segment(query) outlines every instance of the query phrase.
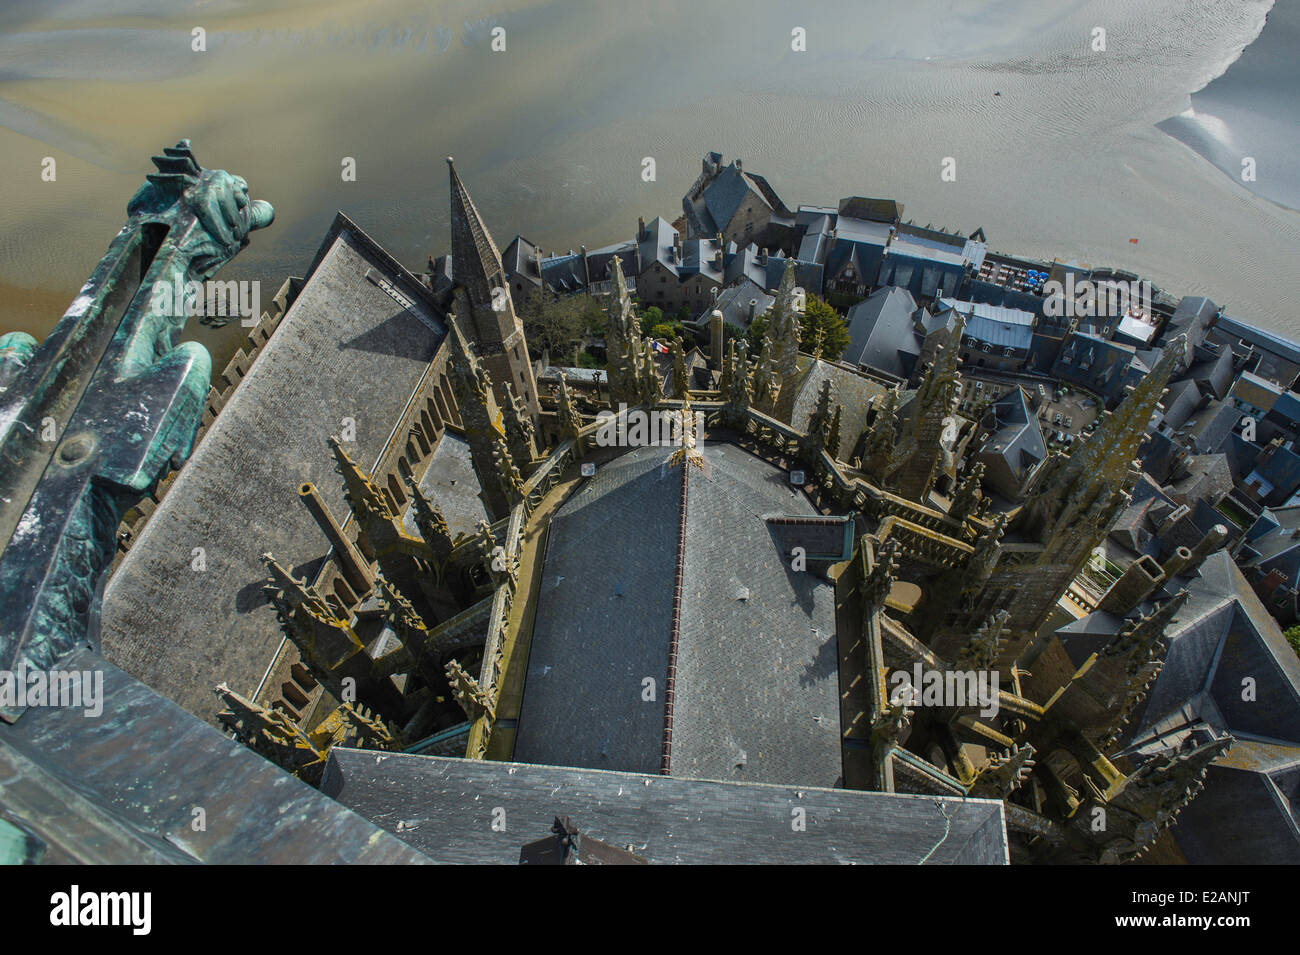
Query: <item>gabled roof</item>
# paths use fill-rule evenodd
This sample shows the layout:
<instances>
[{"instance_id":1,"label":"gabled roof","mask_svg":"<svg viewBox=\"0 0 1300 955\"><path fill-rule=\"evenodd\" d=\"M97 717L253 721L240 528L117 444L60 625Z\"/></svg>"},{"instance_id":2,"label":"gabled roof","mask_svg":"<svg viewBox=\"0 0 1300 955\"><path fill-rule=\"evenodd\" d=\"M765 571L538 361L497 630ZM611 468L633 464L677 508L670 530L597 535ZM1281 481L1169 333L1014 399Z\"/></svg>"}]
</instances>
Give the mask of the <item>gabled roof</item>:
<instances>
[{"instance_id":1,"label":"gabled roof","mask_svg":"<svg viewBox=\"0 0 1300 955\"><path fill-rule=\"evenodd\" d=\"M1036 417L1029 407L1022 388L1014 387L991 407L997 425L988 440L980 449L980 454L996 454L1004 460L1014 475L1023 480L1032 468L1047 457L1047 449Z\"/></svg>"},{"instance_id":2,"label":"gabled roof","mask_svg":"<svg viewBox=\"0 0 1300 955\"><path fill-rule=\"evenodd\" d=\"M335 747L321 791L441 863L516 864L522 844L545 835L556 815L568 815L585 835L631 851L655 864L1006 864L1008 853L1001 800L909 795L814 787L725 782L503 762L389 754ZM506 811L509 827L499 832L483 824L484 800L466 795L487 794ZM805 810L807 827L795 832L789 823L796 807Z\"/></svg>"},{"instance_id":3,"label":"gabled roof","mask_svg":"<svg viewBox=\"0 0 1300 955\"><path fill-rule=\"evenodd\" d=\"M645 235L638 238L638 252L642 273L657 261L672 274L677 274L679 264L673 249L677 231L661 217L657 216L647 225Z\"/></svg>"},{"instance_id":4,"label":"gabled roof","mask_svg":"<svg viewBox=\"0 0 1300 955\"><path fill-rule=\"evenodd\" d=\"M963 338L982 343L987 343L998 349L1009 348L1027 352L1031 346L1034 313L1005 307L944 297L938 300L939 307L953 309L967 317Z\"/></svg>"},{"instance_id":5,"label":"gabled roof","mask_svg":"<svg viewBox=\"0 0 1300 955\"><path fill-rule=\"evenodd\" d=\"M283 637L273 608L260 597L266 574L260 554L305 561L291 570L309 576L329 546L296 492L301 482L313 482L332 513L340 518L349 512L326 438L348 417L356 417L355 445L348 449L363 466L372 468L447 331L430 291L342 213L332 224L298 293L108 583L104 599L102 632L105 657L196 714L211 719L219 706L211 688L222 681L251 698ZM212 569L206 574L188 570L196 533L201 535Z\"/></svg>"},{"instance_id":6,"label":"gabled roof","mask_svg":"<svg viewBox=\"0 0 1300 955\"><path fill-rule=\"evenodd\" d=\"M668 466L669 447L637 447L601 466L556 513L549 532L514 754L520 761L658 773L665 744L665 697L670 645L675 633L677 650L669 772L683 776L833 786L841 780L834 588L814 574L793 574L763 515L817 515L817 511L781 471L733 445L709 443L703 447L704 468L691 465L685 487L680 469ZM654 700L643 700L645 678L656 680ZM684 526L680 512L684 487L688 500ZM681 579L679 611L674 615L674 594Z\"/></svg>"},{"instance_id":7,"label":"gabled roof","mask_svg":"<svg viewBox=\"0 0 1300 955\"><path fill-rule=\"evenodd\" d=\"M734 161L704 188L703 195L704 204L718 229L725 229L746 197L751 193L771 209L771 204L763 193L750 181L750 177L737 168Z\"/></svg>"},{"instance_id":8,"label":"gabled roof","mask_svg":"<svg viewBox=\"0 0 1300 955\"><path fill-rule=\"evenodd\" d=\"M872 293L867 299L852 306L846 314L850 343L841 359L846 362L868 367L900 379L908 379L921 352L922 339L912 319L917 309L916 301L906 289L886 285Z\"/></svg>"}]
</instances>

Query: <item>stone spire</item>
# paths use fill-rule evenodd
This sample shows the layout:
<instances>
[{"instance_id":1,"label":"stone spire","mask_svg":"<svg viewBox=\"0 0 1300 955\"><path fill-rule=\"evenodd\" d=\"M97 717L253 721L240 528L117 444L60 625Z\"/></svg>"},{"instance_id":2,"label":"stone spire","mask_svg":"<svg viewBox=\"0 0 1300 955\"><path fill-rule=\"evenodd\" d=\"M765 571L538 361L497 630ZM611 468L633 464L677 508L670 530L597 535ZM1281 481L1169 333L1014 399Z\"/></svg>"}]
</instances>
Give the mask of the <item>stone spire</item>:
<instances>
[{"instance_id":1,"label":"stone spire","mask_svg":"<svg viewBox=\"0 0 1300 955\"><path fill-rule=\"evenodd\" d=\"M827 434L833 416L834 392L833 384L831 378L826 378L822 383L815 408L810 416L807 428L806 447L814 453L826 447Z\"/></svg>"},{"instance_id":2,"label":"stone spire","mask_svg":"<svg viewBox=\"0 0 1300 955\"><path fill-rule=\"evenodd\" d=\"M563 372L561 371L557 404L557 412L561 434L576 441L583 424L582 420L575 406ZM575 449L580 453L581 447Z\"/></svg>"},{"instance_id":3,"label":"stone spire","mask_svg":"<svg viewBox=\"0 0 1300 955\"><path fill-rule=\"evenodd\" d=\"M512 385L508 383L505 386L505 400L501 406L504 429L511 457L517 467L522 469L528 467L536 456L535 427L532 419L528 415L526 403L515 395Z\"/></svg>"},{"instance_id":4,"label":"stone spire","mask_svg":"<svg viewBox=\"0 0 1300 955\"><path fill-rule=\"evenodd\" d=\"M834 458L838 458L841 441L842 419L842 406L837 403L828 429L825 444L827 452Z\"/></svg>"},{"instance_id":5,"label":"stone spire","mask_svg":"<svg viewBox=\"0 0 1300 955\"><path fill-rule=\"evenodd\" d=\"M456 289L456 308L462 333L474 343L474 347L498 384L498 396L504 399L506 383L517 389L524 401L529 417L535 419L540 410L535 382L522 326L514 309L498 249L454 166L452 159L448 156L451 202L452 279Z\"/></svg>"},{"instance_id":6,"label":"stone spire","mask_svg":"<svg viewBox=\"0 0 1300 955\"><path fill-rule=\"evenodd\" d=\"M351 459L336 438L332 437L328 441L336 462L336 468L343 479L346 500L374 554L374 559L384 574L395 580L409 582L414 568L410 558L417 557L427 559L430 555L423 541L406 533L402 523L401 514L390 505L389 500L363 468Z\"/></svg>"},{"instance_id":7,"label":"stone spire","mask_svg":"<svg viewBox=\"0 0 1300 955\"><path fill-rule=\"evenodd\" d=\"M507 512L522 499L524 480L519 470L514 463L504 436L498 434L495 439L493 452L494 482L494 492L502 495L507 503Z\"/></svg>"},{"instance_id":8,"label":"stone spire","mask_svg":"<svg viewBox=\"0 0 1300 955\"><path fill-rule=\"evenodd\" d=\"M437 686L442 674L435 654L429 653L432 649L429 644L429 628L410 603L392 583L381 577L379 585L386 621L405 649L411 665L417 669L428 684Z\"/></svg>"},{"instance_id":9,"label":"stone spire","mask_svg":"<svg viewBox=\"0 0 1300 955\"><path fill-rule=\"evenodd\" d=\"M1181 747L1171 747L1148 759L1125 779L1119 790L1106 798L1095 792L1091 801L1076 812L1067 831L1075 848L1096 861L1105 864L1123 863L1139 856L1149 847L1162 830L1172 825L1180 812L1204 787L1204 778L1209 767L1234 742L1230 735L1217 736L1209 732L1187 738ZM1095 817L1092 807L1099 804L1105 807L1106 828L1098 830L1091 822Z\"/></svg>"},{"instance_id":10,"label":"stone spire","mask_svg":"<svg viewBox=\"0 0 1300 955\"><path fill-rule=\"evenodd\" d=\"M993 614L980 628L959 654L957 668L976 670L990 670L995 667L999 658L1004 640L1005 627L1010 615L1007 610L1000 610Z\"/></svg>"},{"instance_id":11,"label":"stone spire","mask_svg":"<svg viewBox=\"0 0 1300 955\"><path fill-rule=\"evenodd\" d=\"M963 606L970 607L978 598L985 584L991 576L1001 555L1001 540L1007 519L1005 514L997 514L993 519L991 525L977 537L974 546L974 551L968 560L963 572L961 583L961 596Z\"/></svg>"},{"instance_id":12,"label":"stone spire","mask_svg":"<svg viewBox=\"0 0 1300 955\"><path fill-rule=\"evenodd\" d=\"M295 578L268 553L261 556L270 577L263 589L275 608L283 633L298 649L304 663L314 678L339 701L359 699L358 695L370 682L371 659L347 619L342 618L307 582ZM397 702L396 690L386 701L391 705ZM349 678L353 681L350 685L343 682Z\"/></svg>"},{"instance_id":13,"label":"stone spire","mask_svg":"<svg viewBox=\"0 0 1300 955\"><path fill-rule=\"evenodd\" d=\"M404 480L412 499L412 509L414 520L422 538L429 549L436 569L449 557L453 545L453 539L445 517L435 501L427 497L413 477L408 475Z\"/></svg>"},{"instance_id":14,"label":"stone spire","mask_svg":"<svg viewBox=\"0 0 1300 955\"><path fill-rule=\"evenodd\" d=\"M953 496L949 516L960 521L979 512L985 504L982 489L982 479L985 472L985 465L981 462L976 462L962 477Z\"/></svg>"},{"instance_id":15,"label":"stone spire","mask_svg":"<svg viewBox=\"0 0 1300 955\"><path fill-rule=\"evenodd\" d=\"M445 669L446 678L454 698L461 707L471 723L484 716L492 717L493 713L491 702L487 694L479 685L476 679L464 669L457 660L453 659L447 662Z\"/></svg>"},{"instance_id":16,"label":"stone spire","mask_svg":"<svg viewBox=\"0 0 1300 955\"><path fill-rule=\"evenodd\" d=\"M636 317L619 258L615 256L610 262L607 270L614 288L607 307L606 336L607 368L611 404L616 405L621 402L636 404L639 400L639 392L637 371L641 339L639 322Z\"/></svg>"},{"instance_id":17,"label":"stone spire","mask_svg":"<svg viewBox=\"0 0 1300 955\"><path fill-rule=\"evenodd\" d=\"M738 423L748 411L751 401L751 384L750 371L747 354L747 346L734 338L729 346L727 388L724 394L728 419Z\"/></svg>"},{"instance_id":18,"label":"stone spire","mask_svg":"<svg viewBox=\"0 0 1300 955\"><path fill-rule=\"evenodd\" d=\"M865 615L884 610L887 598L898 573L899 544L897 540L891 538L876 548L874 565L864 581L860 592Z\"/></svg>"},{"instance_id":19,"label":"stone spire","mask_svg":"<svg viewBox=\"0 0 1300 955\"><path fill-rule=\"evenodd\" d=\"M787 264L773 304L768 314L768 326L765 334L772 339L775 353L776 368L783 388L793 387L797 375L800 332L800 318L797 304L794 259L789 259Z\"/></svg>"},{"instance_id":20,"label":"stone spire","mask_svg":"<svg viewBox=\"0 0 1300 955\"><path fill-rule=\"evenodd\" d=\"M774 409L780 391L781 381L776 365L771 339L764 334L761 350L755 366L753 381L753 402L760 411L770 414Z\"/></svg>"},{"instance_id":21,"label":"stone spire","mask_svg":"<svg viewBox=\"0 0 1300 955\"><path fill-rule=\"evenodd\" d=\"M924 502L931 489L940 470L950 465L957 431L954 413L959 379L959 345L964 327L964 318L958 313L947 346L938 345L934 359L925 372L912 405L912 414L907 418L899 443L897 472L891 476L900 495L914 501Z\"/></svg>"},{"instance_id":22,"label":"stone spire","mask_svg":"<svg viewBox=\"0 0 1300 955\"><path fill-rule=\"evenodd\" d=\"M690 383L685 361L685 354L680 341L674 339L671 346L672 364L672 381L674 398L685 398Z\"/></svg>"},{"instance_id":23,"label":"stone spire","mask_svg":"<svg viewBox=\"0 0 1300 955\"><path fill-rule=\"evenodd\" d=\"M450 346L448 368L466 439L470 447L472 463L481 488L481 496L490 517L495 520L508 515L510 504L501 486L500 473L496 460L499 445L508 451L501 424L501 417L492 388L492 378L473 354L453 321L448 336Z\"/></svg>"},{"instance_id":24,"label":"stone spire","mask_svg":"<svg viewBox=\"0 0 1300 955\"><path fill-rule=\"evenodd\" d=\"M1135 461L1149 422L1171 374L1179 347L1176 342L1167 348L1155 366L1124 399L1114 413L1107 416L1096 432L1064 461L1055 463L1051 474L1036 482L1017 520L1017 530L1044 541L1074 523L1080 513L1103 493L1108 497L1130 488L1136 477Z\"/></svg>"},{"instance_id":25,"label":"stone spire","mask_svg":"<svg viewBox=\"0 0 1300 955\"><path fill-rule=\"evenodd\" d=\"M895 448L897 429L897 412L899 401L898 387L889 389L879 400L881 405L877 412L865 444L864 455L864 464L868 471L879 479L883 478L889 468Z\"/></svg>"}]
</instances>

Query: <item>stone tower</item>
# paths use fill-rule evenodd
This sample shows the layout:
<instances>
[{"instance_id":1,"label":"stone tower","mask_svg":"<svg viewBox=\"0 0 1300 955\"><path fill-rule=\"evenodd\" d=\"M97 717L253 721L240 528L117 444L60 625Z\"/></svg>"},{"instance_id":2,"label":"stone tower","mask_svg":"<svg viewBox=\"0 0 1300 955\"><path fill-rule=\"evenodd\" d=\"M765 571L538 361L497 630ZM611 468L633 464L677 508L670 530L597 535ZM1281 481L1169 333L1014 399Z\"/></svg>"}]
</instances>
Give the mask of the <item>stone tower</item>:
<instances>
[{"instance_id":1,"label":"stone tower","mask_svg":"<svg viewBox=\"0 0 1300 955\"><path fill-rule=\"evenodd\" d=\"M899 468L889 477L901 496L924 503L941 469L951 464L951 457L958 430L954 410L957 397L959 349L964 322L959 314L949 341L936 349L935 357L925 374L915 397L911 416L906 420L895 459Z\"/></svg>"},{"instance_id":2,"label":"stone tower","mask_svg":"<svg viewBox=\"0 0 1300 955\"><path fill-rule=\"evenodd\" d=\"M528 415L535 423L540 410L536 385L521 323L514 309L499 252L455 168L452 158L448 157L451 205L452 276L455 287L455 311L460 330L491 375L500 405L507 403L506 388L509 383L523 401Z\"/></svg>"},{"instance_id":3,"label":"stone tower","mask_svg":"<svg viewBox=\"0 0 1300 955\"><path fill-rule=\"evenodd\" d=\"M1068 457L1056 456L1043 465L1035 479L1027 500L1009 529L1038 550L1027 562L1001 565L991 575L975 609L983 614L1003 607L1011 612L1007 627L1013 632L1003 659L1018 657L1072 580L1080 573L1095 549L1105 538L1137 481L1139 467L1135 461L1149 421L1170 376L1178 345L1169 346L1150 374L1146 375L1086 443Z\"/></svg>"},{"instance_id":4,"label":"stone tower","mask_svg":"<svg viewBox=\"0 0 1300 955\"><path fill-rule=\"evenodd\" d=\"M495 521L507 515L511 505L507 491L501 480L499 458L503 452L509 459L509 449L502 422L502 414L495 398L492 378L472 351L460 332L456 317L452 315L452 327L449 331L448 342L450 347L448 365L453 390L462 420L465 438L470 448L472 464L481 488L481 497L491 519Z\"/></svg>"}]
</instances>

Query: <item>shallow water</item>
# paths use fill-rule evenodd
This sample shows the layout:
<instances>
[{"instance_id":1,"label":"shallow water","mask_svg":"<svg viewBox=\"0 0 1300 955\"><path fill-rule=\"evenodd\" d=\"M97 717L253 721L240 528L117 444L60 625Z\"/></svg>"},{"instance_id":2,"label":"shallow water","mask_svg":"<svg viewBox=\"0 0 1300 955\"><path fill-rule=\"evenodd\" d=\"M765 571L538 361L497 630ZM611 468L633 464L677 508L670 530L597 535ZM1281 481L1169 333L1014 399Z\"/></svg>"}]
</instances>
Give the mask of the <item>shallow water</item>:
<instances>
[{"instance_id":1,"label":"shallow water","mask_svg":"<svg viewBox=\"0 0 1300 955\"><path fill-rule=\"evenodd\" d=\"M8 2L0 13L0 297L4 327L48 333L122 223L125 205L160 146L191 137L199 161L244 175L254 195L274 202L279 217L222 275L264 281L264 302L286 276L304 271L336 210L343 210L411 268L447 246L446 154L452 154L501 247L518 231L549 249L594 247L630 236L638 216L675 218L704 152L715 148L767 177L787 204L832 204L843 195L896 196L916 222L985 231L995 249L1132 268L1176 294L1208 294L1235 315L1300 339L1300 317L1288 304L1300 270L1300 215L1253 192L1155 125L1190 108L1189 95L1224 73L1260 31L1270 0L1017 0L994 2L858 0L803 9L774 0L703 4L680 0L628 7L588 0L498 3L337 2L214 0L178 15L166 0ZM221 361L242 333L194 330ZM56 183L39 181L45 155L59 163ZM191 29L206 28L208 52L191 52ZM340 180L344 156L358 160L358 182ZM957 159L957 182L939 180L944 156ZM506 27L507 51L490 51L493 26ZM790 49L794 27L807 30L807 52ZM1106 53L1089 47L1096 26L1107 29ZM640 178L645 156L657 160L656 181ZM1265 156L1292 145L1246 143Z\"/></svg>"}]
</instances>

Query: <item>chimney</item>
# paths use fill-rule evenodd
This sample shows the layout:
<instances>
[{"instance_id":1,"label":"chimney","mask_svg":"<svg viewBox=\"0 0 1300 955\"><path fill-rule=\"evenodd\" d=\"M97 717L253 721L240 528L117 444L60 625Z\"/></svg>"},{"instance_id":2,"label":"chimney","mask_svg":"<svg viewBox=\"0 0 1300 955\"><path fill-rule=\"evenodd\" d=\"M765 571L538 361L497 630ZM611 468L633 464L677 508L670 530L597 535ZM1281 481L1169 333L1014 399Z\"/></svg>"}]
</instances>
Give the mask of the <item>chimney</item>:
<instances>
[{"instance_id":1,"label":"chimney","mask_svg":"<svg viewBox=\"0 0 1300 955\"><path fill-rule=\"evenodd\" d=\"M1118 616L1126 615L1150 595L1165 579L1164 570L1150 555L1142 555L1130 565L1106 593L1098 605L1098 609Z\"/></svg>"},{"instance_id":2,"label":"chimney","mask_svg":"<svg viewBox=\"0 0 1300 955\"><path fill-rule=\"evenodd\" d=\"M638 217L638 230L637 234L638 242L644 241L647 235L645 222L643 217Z\"/></svg>"},{"instance_id":3,"label":"chimney","mask_svg":"<svg viewBox=\"0 0 1300 955\"><path fill-rule=\"evenodd\" d=\"M748 314L751 323L757 316L758 299L752 297L749 301Z\"/></svg>"},{"instance_id":4,"label":"chimney","mask_svg":"<svg viewBox=\"0 0 1300 955\"><path fill-rule=\"evenodd\" d=\"M1204 538L1193 549L1188 564L1184 572L1189 573L1198 569L1208 556L1223 547L1229 533L1227 527L1221 524L1216 524Z\"/></svg>"},{"instance_id":5,"label":"chimney","mask_svg":"<svg viewBox=\"0 0 1300 955\"><path fill-rule=\"evenodd\" d=\"M758 264L761 266L766 267L768 258L768 249L765 247L760 250L758 258Z\"/></svg>"},{"instance_id":6,"label":"chimney","mask_svg":"<svg viewBox=\"0 0 1300 955\"><path fill-rule=\"evenodd\" d=\"M723 313L716 309L711 312L710 319L710 346L711 356L715 367L721 370L723 359Z\"/></svg>"},{"instance_id":7,"label":"chimney","mask_svg":"<svg viewBox=\"0 0 1300 955\"><path fill-rule=\"evenodd\" d=\"M580 248L583 266L584 284L590 286L591 282L590 267L587 257L587 251L584 244Z\"/></svg>"},{"instance_id":8,"label":"chimney","mask_svg":"<svg viewBox=\"0 0 1300 955\"><path fill-rule=\"evenodd\" d=\"M743 172L743 165L741 159L738 157L734 160L734 164L738 172Z\"/></svg>"},{"instance_id":9,"label":"chimney","mask_svg":"<svg viewBox=\"0 0 1300 955\"><path fill-rule=\"evenodd\" d=\"M674 232L672 249L675 261L680 262L682 259L682 240L679 233Z\"/></svg>"},{"instance_id":10,"label":"chimney","mask_svg":"<svg viewBox=\"0 0 1300 955\"><path fill-rule=\"evenodd\" d=\"M1163 566L1166 580L1170 580L1184 572L1193 555L1192 550L1184 546L1178 546L1166 560Z\"/></svg>"},{"instance_id":11,"label":"chimney","mask_svg":"<svg viewBox=\"0 0 1300 955\"><path fill-rule=\"evenodd\" d=\"M722 269L724 265L724 255L723 250L720 248L715 251L714 260L715 265L718 269Z\"/></svg>"}]
</instances>

